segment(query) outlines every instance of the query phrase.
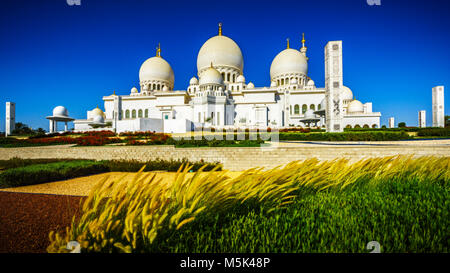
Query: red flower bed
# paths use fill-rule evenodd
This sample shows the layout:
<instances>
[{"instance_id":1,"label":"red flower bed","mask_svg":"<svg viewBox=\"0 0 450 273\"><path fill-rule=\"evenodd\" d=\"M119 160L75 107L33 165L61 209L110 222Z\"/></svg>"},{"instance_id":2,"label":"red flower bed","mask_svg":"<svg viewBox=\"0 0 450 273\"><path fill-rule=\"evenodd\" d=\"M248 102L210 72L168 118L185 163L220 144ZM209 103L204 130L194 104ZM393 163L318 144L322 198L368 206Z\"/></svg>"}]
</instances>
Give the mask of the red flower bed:
<instances>
[{"instance_id":1,"label":"red flower bed","mask_svg":"<svg viewBox=\"0 0 450 273\"><path fill-rule=\"evenodd\" d=\"M107 130L103 130L101 131L91 131L83 132L84 135L91 136L108 137L112 137L117 135L112 131Z\"/></svg>"},{"instance_id":2,"label":"red flower bed","mask_svg":"<svg viewBox=\"0 0 450 273\"><path fill-rule=\"evenodd\" d=\"M29 139L25 140L29 143L38 144L50 145L53 144L72 144L76 143L76 139L75 138L67 137L54 137L52 138L41 138Z\"/></svg>"},{"instance_id":3,"label":"red flower bed","mask_svg":"<svg viewBox=\"0 0 450 273\"><path fill-rule=\"evenodd\" d=\"M155 133L155 131L139 131L135 132L123 132L119 134L119 136L123 136L146 137L151 136L159 133Z\"/></svg>"},{"instance_id":4,"label":"red flower bed","mask_svg":"<svg viewBox=\"0 0 450 273\"><path fill-rule=\"evenodd\" d=\"M309 133L311 131L310 128L286 128L284 129L280 129L279 132L294 132Z\"/></svg>"}]
</instances>

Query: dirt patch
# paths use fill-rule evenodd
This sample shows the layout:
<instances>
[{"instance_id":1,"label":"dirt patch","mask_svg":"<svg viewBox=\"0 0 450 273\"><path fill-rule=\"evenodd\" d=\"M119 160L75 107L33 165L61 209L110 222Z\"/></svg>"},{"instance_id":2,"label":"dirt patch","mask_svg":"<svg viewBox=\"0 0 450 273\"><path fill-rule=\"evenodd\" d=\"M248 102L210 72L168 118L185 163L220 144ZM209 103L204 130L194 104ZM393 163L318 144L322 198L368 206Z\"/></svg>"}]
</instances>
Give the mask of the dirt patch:
<instances>
[{"instance_id":1,"label":"dirt patch","mask_svg":"<svg viewBox=\"0 0 450 273\"><path fill-rule=\"evenodd\" d=\"M66 226L70 226L73 216L80 217L80 201L86 197L63 195L56 195L4 192L0 192L0 253L45 253L46 249L49 244L49 233L53 230L64 231Z\"/></svg>"}]
</instances>

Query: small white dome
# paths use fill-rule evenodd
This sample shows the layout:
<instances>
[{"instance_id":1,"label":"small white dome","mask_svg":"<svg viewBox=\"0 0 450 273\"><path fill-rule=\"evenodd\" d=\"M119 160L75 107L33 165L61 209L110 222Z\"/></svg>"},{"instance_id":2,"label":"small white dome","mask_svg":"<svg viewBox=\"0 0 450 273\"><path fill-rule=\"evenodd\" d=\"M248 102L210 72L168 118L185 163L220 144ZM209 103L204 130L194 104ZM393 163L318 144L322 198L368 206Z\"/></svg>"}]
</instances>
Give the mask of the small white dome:
<instances>
[{"instance_id":1,"label":"small white dome","mask_svg":"<svg viewBox=\"0 0 450 273\"><path fill-rule=\"evenodd\" d=\"M68 117L68 113L67 109L63 106L58 106L53 109L53 116Z\"/></svg>"},{"instance_id":2,"label":"small white dome","mask_svg":"<svg viewBox=\"0 0 450 273\"><path fill-rule=\"evenodd\" d=\"M315 82L311 79L307 82L307 86L314 86L315 84Z\"/></svg>"},{"instance_id":3,"label":"small white dome","mask_svg":"<svg viewBox=\"0 0 450 273\"><path fill-rule=\"evenodd\" d=\"M131 90L131 93L138 93L138 89L135 87L134 86Z\"/></svg>"},{"instance_id":4,"label":"small white dome","mask_svg":"<svg viewBox=\"0 0 450 273\"><path fill-rule=\"evenodd\" d=\"M347 113L362 113L364 112L364 108L363 104L359 101L357 100L353 100L348 104Z\"/></svg>"},{"instance_id":5,"label":"small white dome","mask_svg":"<svg viewBox=\"0 0 450 273\"><path fill-rule=\"evenodd\" d=\"M242 74L238 76L236 80L237 83L245 83L245 78Z\"/></svg>"},{"instance_id":6,"label":"small white dome","mask_svg":"<svg viewBox=\"0 0 450 273\"><path fill-rule=\"evenodd\" d=\"M298 83L297 78L296 80L295 78L291 80L290 84L297 84Z\"/></svg>"},{"instance_id":7,"label":"small white dome","mask_svg":"<svg viewBox=\"0 0 450 273\"><path fill-rule=\"evenodd\" d=\"M97 107L92 110L92 115L95 116L100 115L104 117L105 119L106 117L106 116L102 110L101 109Z\"/></svg>"},{"instance_id":8,"label":"small white dome","mask_svg":"<svg viewBox=\"0 0 450 273\"><path fill-rule=\"evenodd\" d=\"M276 82L274 81L272 81L270 85L270 87L276 87Z\"/></svg>"},{"instance_id":9,"label":"small white dome","mask_svg":"<svg viewBox=\"0 0 450 273\"><path fill-rule=\"evenodd\" d=\"M191 78L190 81L190 85L197 85L198 84L198 80L195 76Z\"/></svg>"},{"instance_id":10,"label":"small white dome","mask_svg":"<svg viewBox=\"0 0 450 273\"><path fill-rule=\"evenodd\" d=\"M213 67L210 67L206 70L201 73L199 83L200 85L211 84L216 84L223 85L223 78L219 71L217 70Z\"/></svg>"},{"instance_id":11,"label":"small white dome","mask_svg":"<svg viewBox=\"0 0 450 273\"><path fill-rule=\"evenodd\" d=\"M217 68L222 66L235 68L242 72L243 68L243 56L241 51L239 47L233 40L228 37L221 35L217 35L207 40L202 46L199 51L197 59L197 66L198 72L210 66L211 61Z\"/></svg>"},{"instance_id":12,"label":"small white dome","mask_svg":"<svg viewBox=\"0 0 450 273\"><path fill-rule=\"evenodd\" d=\"M252 89L256 87L254 85L251 81L247 86L248 89Z\"/></svg>"},{"instance_id":13,"label":"small white dome","mask_svg":"<svg viewBox=\"0 0 450 273\"><path fill-rule=\"evenodd\" d=\"M168 91L169 90L167 86L164 86L162 90L163 91Z\"/></svg>"},{"instance_id":14,"label":"small white dome","mask_svg":"<svg viewBox=\"0 0 450 273\"><path fill-rule=\"evenodd\" d=\"M95 115L93 118L93 123L98 124L102 124L104 123L104 119L102 115Z\"/></svg>"},{"instance_id":15,"label":"small white dome","mask_svg":"<svg viewBox=\"0 0 450 273\"><path fill-rule=\"evenodd\" d=\"M315 113L314 115L314 110L310 109L306 111L304 115L304 118L316 118Z\"/></svg>"},{"instance_id":16,"label":"small white dome","mask_svg":"<svg viewBox=\"0 0 450 273\"><path fill-rule=\"evenodd\" d=\"M160 81L165 81L169 82L169 86L173 88L174 82L174 73L169 63L159 56L155 56L148 59L142 64L140 68L139 75L140 82L155 80Z\"/></svg>"},{"instance_id":17,"label":"small white dome","mask_svg":"<svg viewBox=\"0 0 450 273\"><path fill-rule=\"evenodd\" d=\"M307 75L308 66L306 57L299 51L291 48L287 48L279 53L273 60L270 68L270 72L271 80L277 76L288 73L295 73L300 74Z\"/></svg>"},{"instance_id":18,"label":"small white dome","mask_svg":"<svg viewBox=\"0 0 450 273\"><path fill-rule=\"evenodd\" d=\"M353 94L351 90L347 87L346 86L342 86L341 91L341 99L344 100L352 100L353 98Z\"/></svg>"}]
</instances>

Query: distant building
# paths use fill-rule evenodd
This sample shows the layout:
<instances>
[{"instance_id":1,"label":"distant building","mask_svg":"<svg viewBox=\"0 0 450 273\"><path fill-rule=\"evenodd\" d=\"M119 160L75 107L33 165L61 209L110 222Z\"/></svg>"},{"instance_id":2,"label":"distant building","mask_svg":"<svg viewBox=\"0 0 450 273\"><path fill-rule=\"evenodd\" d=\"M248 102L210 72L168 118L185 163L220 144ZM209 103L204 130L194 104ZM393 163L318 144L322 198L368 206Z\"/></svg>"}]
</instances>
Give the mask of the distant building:
<instances>
[{"instance_id":1,"label":"distant building","mask_svg":"<svg viewBox=\"0 0 450 273\"><path fill-rule=\"evenodd\" d=\"M422 128L426 127L426 111L424 110L422 110L418 112L418 127Z\"/></svg>"},{"instance_id":2,"label":"distant building","mask_svg":"<svg viewBox=\"0 0 450 273\"><path fill-rule=\"evenodd\" d=\"M15 129L15 103L13 102L6 102L6 121L5 136L11 135L12 133Z\"/></svg>"},{"instance_id":3,"label":"distant building","mask_svg":"<svg viewBox=\"0 0 450 273\"><path fill-rule=\"evenodd\" d=\"M444 86L437 86L432 88L432 109L433 123L433 127L445 127L444 106Z\"/></svg>"},{"instance_id":4,"label":"distant building","mask_svg":"<svg viewBox=\"0 0 450 273\"><path fill-rule=\"evenodd\" d=\"M389 120L389 128L394 128L395 126L395 122L394 117L390 117Z\"/></svg>"}]
</instances>

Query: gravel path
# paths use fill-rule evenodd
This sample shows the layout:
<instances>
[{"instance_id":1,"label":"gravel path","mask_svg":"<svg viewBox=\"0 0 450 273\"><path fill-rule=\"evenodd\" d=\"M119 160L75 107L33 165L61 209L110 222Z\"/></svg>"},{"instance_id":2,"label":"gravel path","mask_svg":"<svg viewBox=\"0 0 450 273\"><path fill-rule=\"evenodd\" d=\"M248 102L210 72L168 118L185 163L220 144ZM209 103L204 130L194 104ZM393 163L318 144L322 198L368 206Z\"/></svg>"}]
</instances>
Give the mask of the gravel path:
<instances>
[{"instance_id":1,"label":"gravel path","mask_svg":"<svg viewBox=\"0 0 450 273\"><path fill-rule=\"evenodd\" d=\"M0 192L0 253L45 253L49 242L48 236L51 230L64 231L66 226L70 226L73 215L79 216L80 212L80 202L83 197L63 195L53 195L5 192Z\"/></svg>"}]
</instances>

